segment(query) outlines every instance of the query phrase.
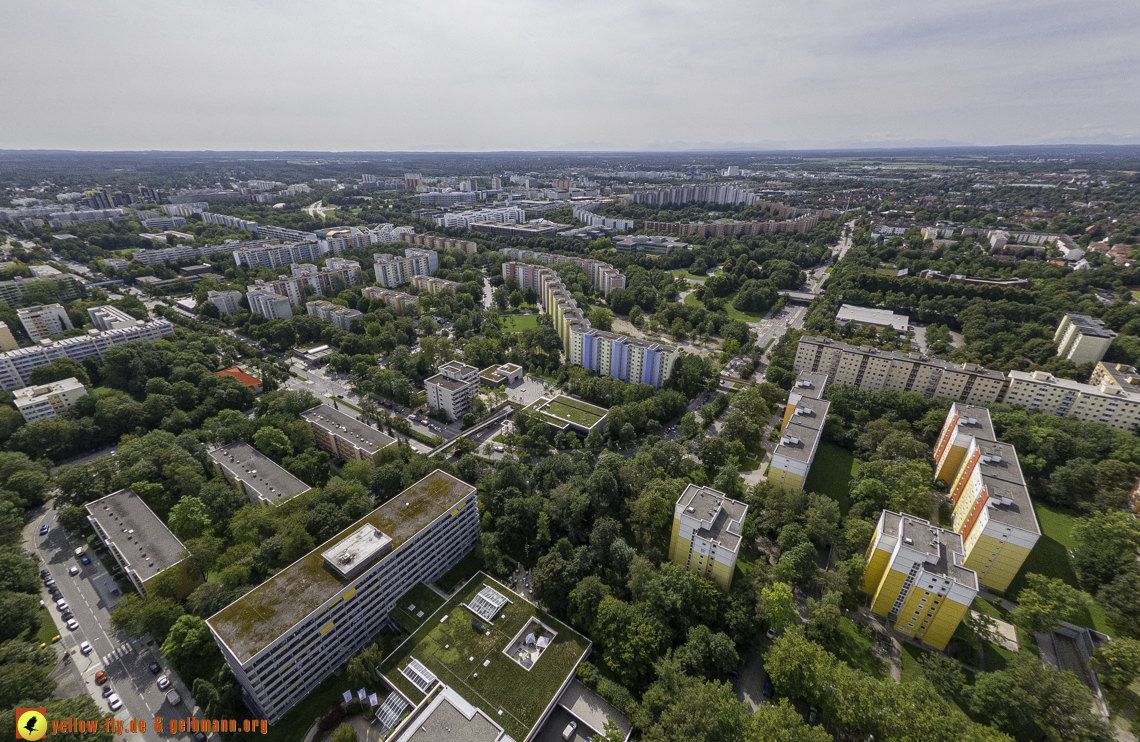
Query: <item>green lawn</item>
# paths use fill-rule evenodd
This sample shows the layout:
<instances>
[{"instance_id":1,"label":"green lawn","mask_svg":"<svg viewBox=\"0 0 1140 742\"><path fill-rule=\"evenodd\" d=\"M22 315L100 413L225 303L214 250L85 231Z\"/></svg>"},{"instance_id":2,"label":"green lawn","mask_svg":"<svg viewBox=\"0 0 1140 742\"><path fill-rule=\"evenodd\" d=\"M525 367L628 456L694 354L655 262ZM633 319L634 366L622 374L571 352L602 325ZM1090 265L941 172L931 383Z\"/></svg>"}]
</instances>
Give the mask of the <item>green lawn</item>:
<instances>
[{"instance_id":1,"label":"green lawn","mask_svg":"<svg viewBox=\"0 0 1140 742\"><path fill-rule=\"evenodd\" d=\"M827 441L820 443L804 486L806 491L824 494L838 502L842 514L846 516L852 504L849 495L851 481L857 473L861 463L851 452Z\"/></svg>"},{"instance_id":2,"label":"green lawn","mask_svg":"<svg viewBox=\"0 0 1140 742\"><path fill-rule=\"evenodd\" d=\"M268 742L301 742L310 728L322 713L334 704L343 702L341 694L348 689L346 674L330 676L311 693L304 698L276 723L269 727L267 734L260 738ZM376 688L367 688L368 692L382 691L381 684L377 678ZM360 708L357 704L349 704L348 709Z\"/></svg>"},{"instance_id":3,"label":"green lawn","mask_svg":"<svg viewBox=\"0 0 1140 742\"><path fill-rule=\"evenodd\" d=\"M732 303L735 298L736 294L735 292L725 297L725 305L724 309L730 320L738 320L746 322L753 322L762 320L765 316L765 313L748 312L743 312L736 309ZM696 298L696 293L685 296L684 303L691 306L704 307L703 303Z\"/></svg>"},{"instance_id":4,"label":"green lawn","mask_svg":"<svg viewBox=\"0 0 1140 742\"><path fill-rule=\"evenodd\" d=\"M986 672L993 672L1005 669L1013 659L1015 653L991 643L986 643L983 648L985 667Z\"/></svg>"},{"instance_id":5,"label":"green lawn","mask_svg":"<svg viewBox=\"0 0 1140 742\"><path fill-rule=\"evenodd\" d=\"M1076 588L1081 588L1071 562L1068 551L1076 545L1071 533L1073 525L1082 517L1078 512L1034 502L1034 508L1043 534L1034 547L1026 561L1006 592L1010 599L1016 602L1018 593L1027 585L1025 575L1031 572L1062 580ZM1091 604L1074 623L1109 634L1113 633L1109 626L1102 610L1098 605Z\"/></svg>"},{"instance_id":6,"label":"green lawn","mask_svg":"<svg viewBox=\"0 0 1140 742\"><path fill-rule=\"evenodd\" d=\"M1132 297L1138 301L1140 301L1140 289L1132 289L1131 291Z\"/></svg>"},{"instance_id":7,"label":"green lawn","mask_svg":"<svg viewBox=\"0 0 1140 742\"><path fill-rule=\"evenodd\" d=\"M592 428L606 413L606 409L564 396L560 396L549 402L543 410L538 410L545 398L540 398L527 409L532 413L549 416L558 425L563 425L565 420L587 428Z\"/></svg>"},{"instance_id":8,"label":"green lawn","mask_svg":"<svg viewBox=\"0 0 1140 742\"><path fill-rule=\"evenodd\" d=\"M381 667L385 678L416 704L425 697L401 672L413 656L443 683L456 689L466 700L490 713L514 739L525 739L585 654L590 642L567 626L480 573L440 609L444 619L429 621L389 656ZM557 634L529 670L503 652L511 646L515 636L535 618ZM470 603L483 586L489 586L510 600L483 633L475 630L472 620L476 615L460 604Z\"/></svg>"},{"instance_id":9,"label":"green lawn","mask_svg":"<svg viewBox=\"0 0 1140 742\"><path fill-rule=\"evenodd\" d=\"M902 643L901 670L901 682L907 682L916 681L925 678L925 673L918 662L918 658L924 651L908 643Z\"/></svg>"},{"instance_id":10,"label":"green lawn","mask_svg":"<svg viewBox=\"0 0 1140 742\"><path fill-rule=\"evenodd\" d=\"M425 584L419 583L399 599L391 612L391 616L411 634L417 629L444 603L444 599Z\"/></svg>"},{"instance_id":11,"label":"green lawn","mask_svg":"<svg viewBox=\"0 0 1140 742\"><path fill-rule=\"evenodd\" d=\"M521 332L538 326L538 314L527 314L525 315L508 315L500 317L503 325L503 331L509 333L514 333Z\"/></svg>"},{"instance_id":12,"label":"green lawn","mask_svg":"<svg viewBox=\"0 0 1140 742\"><path fill-rule=\"evenodd\" d=\"M850 619L842 618L840 622L840 628L839 637L836 644L830 648L837 658L845 662L850 666L858 669L868 674L881 679L890 676L883 671L883 662L873 653L873 640L862 632Z\"/></svg>"},{"instance_id":13,"label":"green lawn","mask_svg":"<svg viewBox=\"0 0 1140 742\"><path fill-rule=\"evenodd\" d=\"M673 271L673 275L678 278L695 280L703 282L707 280L708 276L690 273L684 270Z\"/></svg>"}]
</instances>

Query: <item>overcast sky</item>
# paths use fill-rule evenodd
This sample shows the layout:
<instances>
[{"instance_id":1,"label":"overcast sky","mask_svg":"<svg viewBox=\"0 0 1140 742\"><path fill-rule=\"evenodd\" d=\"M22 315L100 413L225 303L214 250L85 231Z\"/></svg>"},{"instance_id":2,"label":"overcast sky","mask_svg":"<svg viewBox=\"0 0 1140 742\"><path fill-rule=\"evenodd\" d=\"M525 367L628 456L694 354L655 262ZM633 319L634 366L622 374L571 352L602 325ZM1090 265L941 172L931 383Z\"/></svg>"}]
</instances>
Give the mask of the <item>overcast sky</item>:
<instances>
[{"instance_id":1,"label":"overcast sky","mask_svg":"<svg viewBox=\"0 0 1140 742\"><path fill-rule=\"evenodd\" d=\"M430 150L662 149L750 146L759 148L928 144L1139 143L1140 132L1140 0L864 0L649 2L638 0L520 0L403 2L316 0L7 2L0 16L0 148L381 151Z\"/></svg>"}]
</instances>

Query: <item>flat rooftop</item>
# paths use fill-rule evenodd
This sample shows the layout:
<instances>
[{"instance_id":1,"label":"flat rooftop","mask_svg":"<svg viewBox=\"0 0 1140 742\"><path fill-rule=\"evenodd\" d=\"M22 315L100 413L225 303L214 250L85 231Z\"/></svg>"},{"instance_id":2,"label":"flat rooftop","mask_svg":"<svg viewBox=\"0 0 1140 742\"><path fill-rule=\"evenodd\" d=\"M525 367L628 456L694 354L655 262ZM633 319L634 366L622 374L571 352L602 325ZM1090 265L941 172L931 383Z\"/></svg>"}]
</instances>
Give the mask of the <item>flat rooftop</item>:
<instances>
[{"instance_id":1,"label":"flat rooftop","mask_svg":"<svg viewBox=\"0 0 1140 742\"><path fill-rule=\"evenodd\" d=\"M373 526L391 538L393 551L474 491L474 487L437 469L361 519L208 619L210 626L242 663L247 661L334 596L347 584L325 566L323 554L337 545L366 525Z\"/></svg>"},{"instance_id":2,"label":"flat rooftop","mask_svg":"<svg viewBox=\"0 0 1140 742\"><path fill-rule=\"evenodd\" d=\"M525 740L591 648L588 639L483 573L478 573L413 634L391 653L380 668L385 679L397 688L415 705L425 698L424 692L401 672L414 659L471 704L485 711L515 740ZM557 633L529 670L503 651L511 646L519 632L535 618ZM484 630L478 631L471 624L476 615L466 608L486 586L511 599L490 623L479 620Z\"/></svg>"},{"instance_id":3,"label":"flat rooftop","mask_svg":"<svg viewBox=\"0 0 1140 742\"><path fill-rule=\"evenodd\" d=\"M86 504L88 516L96 521L108 540L113 543L129 566L138 576L140 581L144 582L181 561L185 547L141 498L132 489L126 488Z\"/></svg>"},{"instance_id":4,"label":"flat rooftop","mask_svg":"<svg viewBox=\"0 0 1140 742\"><path fill-rule=\"evenodd\" d=\"M568 396L560 394L552 397L541 397L525 409L526 411L539 416L558 427L565 428L569 423L588 429L592 429L607 417L608 410Z\"/></svg>"},{"instance_id":5,"label":"flat rooftop","mask_svg":"<svg viewBox=\"0 0 1140 742\"><path fill-rule=\"evenodd\" d=\"M393 444L395 440L391 437L345 413L328 405L322 404L301 413L301 418L346 439L372 454L381 449Z\"/></svg>"},{"instance_id":6,"label":"flat rooftop","mask_svg":"<svg viewBox=\"0 0 1140 742\"><path fill-rule=\"evenodd\" d=\"M1005 382L1005 377L1001 372L989 369L974 363L954 363L915 352L905 353L898 351L888 351L880 350L871 346L858 346L841 341L833 340L825 336L811 336L805 335L800 338L800 343L806 342L810 344L833 348L842 352L851 352L872 354L889 360L903 362L918 362L952 371L987 377L999 382ZM1011 371L1010 374L1023 374L1026 372Z\"/></svg>"},{"instance_id":7,"label":"flat rooftop","mask_svg":"<svg viewBox=\"0 0 1140 742\"><path fill-rule=\"evenodd\" d=\"M959 403L955 403L953 407L959 418L957 425L958 433L967 435L987 440L996 440L991 417L988 408Z\"/></svg>"},{"instance_id":8,"label":"flat rooftop","mask_svg":"<svg viewBox=\"0 0 1140 742\"><path fill-rule=\"evenodd\" d=\"M977 591L978 587L977 576L975 572L958 564L964 557L961 537L952 531L933 526L927 521L907 515L883 510L883 527L884 533L904 540L905 547L922 553L927 557L923 567L930 572L947 576L962 584Z\"/></svg>"},{"instance_id":9,"label":"flat rooftop","mask_svg":"<svg viewBox=\"0 0 1140 742\"><path fill-rule=\"evenodd\" d=\"M827 374L818 372L802 371L797 375L797 379L790 392L788 402L793 403L793 396L797 398L808 398L821 399L826 387L828 378Z\"/></svg>"},{"instance_id":10,"label":"flat rooftop","mask_svg":"<svg viewBox=\"0 0 1140 742\"><path fill-rule=\"evenodd\" d=\"M1106 328L1103 321L1086 315L1072 314L1068 314L1067 316L1073 325L1082 335L1103 338L1115 338L1117 334L1113 331Z\"/></svg>"},{"instance_id":11,"label":"flat rooftop","mask_svg":"<svg viewBox=\"0 0 1140 742\"><path fill-rule=\"evenodd\" d=\"M247 489L255 492L260 498L273 504L277 504L310 490L312 488L288 472L252 446L239 441L214 450L209 453L211 460L228 472L230 477L240 480Z\"/></svg>"},{"instance_id":12,"label":"flat rooftop","mask_svg":"<svg viewBox=\"0 0 1140 742\"><path fill-rule=\"evenodd\" d=\"M868 324L893 328L901 332L906 332L909 324L909 317L905 315L898 315L891 311L887 310L843 304L839 309L836 316L836 321L841 323L854 322L860 324Z\"/></svg>"},{"instance_id":13,"label":"flat rooftop","mask_svg":"<svg viewBox=\"0 0 1140 742\"><path fill-rule=\"evenodd\" d=\"M401 734L396 742L495 742L503 735L503 731L487 714L496 712L475 708L450 687L438 695Z\"/></svg>"},{"instance_id":14,"label":"flat rooftop","mask_svg":"<svg viewBox=\"0 0 1140 742\"><path fill-rule=\"evenodd\" d=\"M781 435L780 441L772 455L783 455L793 460L810 463L814 456L830 405L829 401L813 398L801 398L796 404L796 410L792 415Z\"/></svg>"},{"instance_id":15,"label":"flat rooftop","mask_svg":"<svg viewBox=\"0 0 1140 742\"><path fill-rule=\"evenodd\" d=\"M425 384L433 384L444 388L453 392L461 390L468 386L469 382L460 381L449 377L441 373L425 379Z\"/></svg>"},{"instance_id":16,"label":"flat rooftop","mask_svg":"<svg viewBox=\"0 0 1140 742\"><path fill-rule=\"evenodd\" d=\"M1041 533L1018 459L1016 449L1010 444L987 440L976 440L981 456L977 463L988 494L988 507L991 519L1029 532Z\"/></svg>"},{"instance_id":17,"label":"flat rooftop","mask_svg":"<svg viewBox=\"0 0 1140 742\"><path fill-rule=\"evenodd\" d=\"M677 502L688 516L709 524L707 528L701 528L700 536L708 540L716 541L722 546L734 552L738 551L741 540L740 529L747 512L747 505L727 497L725 494L710 488L689 483Z\"/></svg>"}]
</instances>

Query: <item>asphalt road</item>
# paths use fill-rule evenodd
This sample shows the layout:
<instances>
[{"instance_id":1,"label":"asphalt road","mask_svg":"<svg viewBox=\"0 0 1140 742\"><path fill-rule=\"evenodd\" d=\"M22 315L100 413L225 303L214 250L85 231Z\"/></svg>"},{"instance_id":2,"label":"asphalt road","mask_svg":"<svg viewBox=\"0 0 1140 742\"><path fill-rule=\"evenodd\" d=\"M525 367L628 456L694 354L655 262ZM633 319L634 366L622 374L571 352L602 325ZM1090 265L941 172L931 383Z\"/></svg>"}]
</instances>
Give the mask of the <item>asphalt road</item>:
<instances>
[{"instance_id":1,"label":"asphalt road","mask_svg":"<svg viewBox=\"0 0 1140 742\"><path fill-rule=\"evenodd\" d=\"M188 688L162 658L157 646L134 640L114 630L110 624L110 612L117 604L120 597L113 592L118 590L113 579L92 552L90 565L83 566L74 555L75 548L84 544L80 538L70 538L56 522L56 511L45 505L24 529L25 547L37 555L56 583L79 625L74 632L66 628L46 588L41 595L62 636L58 645L82 680L83 686L99 708L110 714L101 686L95 684L95 673L103 669L110 679L108 683L121 698L123 705L114 715L118 720L143 719L148 721L148 732L123 735L127 740L155 742L171 738L168 733L158 734L151 729L155 716L171 717L185 716L196 709ZM165 698L166 691L158 689L155 676L146 667L153 662L157 662L183 700L177 707L169 705ZM82 641L91 642L92 650L87 656L80 652L79 646ZM49 533L42 537L37 534L43 523L50 525ZM71 566L80 566L79 574L72 576L68 571ZM187 733L173 737L189 741L192 736Z\"/></svg>"}]
</instances>

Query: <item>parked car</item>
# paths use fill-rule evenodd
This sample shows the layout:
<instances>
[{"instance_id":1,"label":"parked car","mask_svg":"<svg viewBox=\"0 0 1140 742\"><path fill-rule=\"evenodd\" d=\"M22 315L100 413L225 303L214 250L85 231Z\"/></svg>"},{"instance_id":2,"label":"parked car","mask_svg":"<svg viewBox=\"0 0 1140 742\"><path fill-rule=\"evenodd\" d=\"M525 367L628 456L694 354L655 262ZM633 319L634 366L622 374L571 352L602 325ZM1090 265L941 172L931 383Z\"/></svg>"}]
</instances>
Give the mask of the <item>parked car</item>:
<instances>
[{"instance_id":1,"label":"parked car","mask_svg":"<svg viewBox=\"0 0 1140 742\"><path fill-rule=\"evenodd\" d=\"M61 612L66 610L69 606L66 600L61 598L56 601L57 609L61 611Z\"/></svg>"},{"instance_id":2,"label":"parked car","mask_svg":"<svg viewBox=\"0 0 1140 742\"><path fill-rule=\"evenodd\" d=\"M43 524L38 531L40 536L46 535L49 531L49 524Z\"/></svg>"},{"instance_id":3,"label":"parked car","mask_svg":"<svg viewBox=\"0 0 1140 742\"><path fill-rule=\"evenodd\" d=\"M565 740L570 740L574 735L577 725L577 721L571 721L564 730L561 737Z\"/></svg>"},{"instance_id":4,"label":"parked car","mask_svg":"<svg viewBox=\"0 0 1140 742\"><path fill-rule=\"evenodd\" d=\"M80 556L80 562L84 565L90 565L91 561L89 557L87 555L84 555Z\"/></svg>"},{"instance_id":5,"label":"parked car","mask_svg":"<svg viewBox=\"0 0 1140 742\"><path fill-rule=\"evenodd\" d=\"M66 621L66 627L70 630L74 631L78 629L79 625L77 621L73 618Z\"/></svg>"},{"instance_id":6,"label":"parked car","mask_svg":"<svg viewBox=\"0 0 1140 742\"><path fill-rule=\"evenodd\" d=\"M769 677L764 682L763 690L763 694L765 698L772 698L774 694L774 685Z\"/></svg>"},{"instance_id":7,"label":"parked car","mask_svg":"<svg viewBox=\"0 0 1140 742\"><path fill-rule=\"evenodd\" d=\"M113 687L109 685L104 685L102 693L103 697L106 698L115 693Z\"/></svg>"},{"instance_id":8,"label":"parked car","mask_svg":"<svg viewBox=\"0 0 1140 742\"><path fill-rule=\"evenodd\" d=\"M82 641L79 646L80 651L85 655L91 654L92 648L90 642L86 641Z\"/></svg>"},{"instance_id":9,"label":"parked car","mask_svg":"<svg viewBox=\"0 0 1140 742\"><path fill-rule=\"evenodd\" d=\"M811 724L815 724L817 720L818 714L818 710L815 706L809 708L808 723Z\"/></svg>"},{"instance_id":10,"label":"parked car","mask_svg":"<svg viewBox=\"0 0 1140 742\"><path fill-rule=\"evenodd\" d=\"M765 635L769 641L773 640L777 633L775 628L769 628Z\"/></svg>"},{"instance_id":11,"label":"parked car","mask_svg":"<svg viewBox=\"0 0 1140 742\"><path fill-rule=\"evenodd\" d=\"M175 706L181 703L181 698L177 691L172 689L166 695L166 700L170 705Z\"/></svg>"},{"instance_id":12,"label":"parked car","mask_svg":"<svg viewBox=\"0 0 1140 742\"><path fill-rule=\"evenodd\" d=\"M108 698L108 705L111 711L116 711L122 707L122 702L120 698L116 693L112 693Z\"/></svg>"},{"instance_id":13,"label":"parked car","mask_svg":"<svg viewBox=\"0 0 1140 742\"><path fill-rule=\"evenodd\" d=\"M73 576L78 574L80 572L80 568L77 566L72 565L69 569L69 574Z\"/></svg>"},{"instance_id":14,"label":"parked car","mask_svg":"<svg viewBox=\"0 0 1140 742\"><path fill-rule=\"evenodd\" d=\"M169 678L165 675L160 675L157 679L157 684L160 689L165 690L170 687L171 684Z\"/></svg>"},{"instance_id":15,"label":"parked car","mask_svg":"<svg viewBox=\"0 0 1140 742\"><path fill-rule=\"evenodd\" d=\"M157 674L161 672L161 668L159 664L153 662L148 665L149 671L153 674Z\"/></svg>"},{"instance_id":16,"label":"parked car","mask_svg":"<svg viewBox=\"0 0 1140 742\"><path fill-rule=\"evenodd\" d=\"M108 681L108 677L104 670L98 670L95 675L95 681L97 685L102 685Z\"/></svg>"},{"instance_id":17,"label":"parked car","mask_svg":"<svg viewBox=\"0 0 1140 742\"><path fill-rule=\"evenodd\" d=\"M45 569L42 569L40 573L41 579L45 580L50 578L50 574L49 570Z\"/></svg>"},{"instance_id":18,"label":"parked car","mask_svg":"<svg viewBox=\"0 0 1140 742\"><path fill-rule=\"evenodd\" d=\"M44 583L46 588L50 588L55 587L57 583L54 579L49 579Z\"/></svg>"}]
</instances>

